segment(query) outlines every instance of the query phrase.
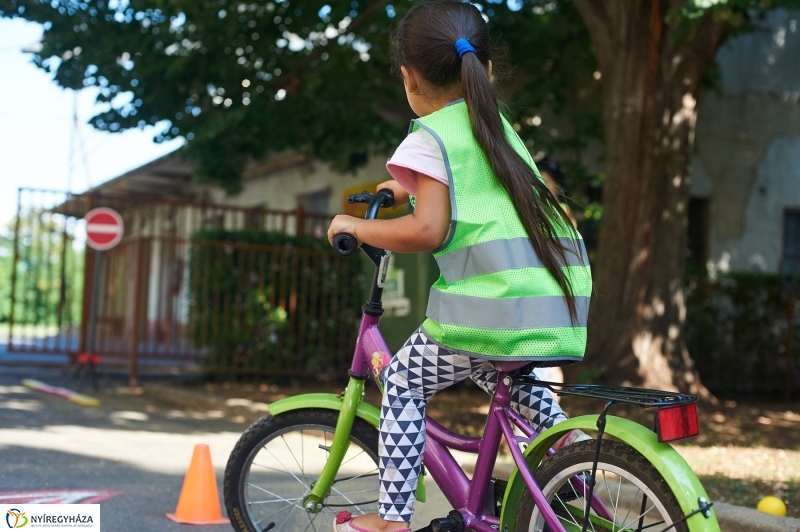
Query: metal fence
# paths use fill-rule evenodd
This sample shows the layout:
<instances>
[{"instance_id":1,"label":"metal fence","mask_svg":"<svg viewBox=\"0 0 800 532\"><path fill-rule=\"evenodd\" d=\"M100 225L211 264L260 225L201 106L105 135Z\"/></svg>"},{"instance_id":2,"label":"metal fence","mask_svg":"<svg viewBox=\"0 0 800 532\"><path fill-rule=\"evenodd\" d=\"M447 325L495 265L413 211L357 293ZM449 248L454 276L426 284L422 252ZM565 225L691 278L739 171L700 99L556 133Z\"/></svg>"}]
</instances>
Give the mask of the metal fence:
<instances>
[{"instance_id":1,"label":"metal fence","mask_svg":"<svg viewBox=\"0 0 800 532\"><path fill-rule=\"evenodd\" d=\"M14 234L6 340L7 353L0 352L0 360L8 362L66 363L66 353L78 350L83 284L83 244L73 236L79 232L83 221L58 213L56 209L71 197L65 193L46 190L20 189L18 193L18 212L14 223Z\"/></svg>"},{"instance_id":2,"label":"metal fence","mask_svg":"<svg viewBox=\"0 0 800 532\"><path fill-rule=\"evenodd\" d=\"M291 246L270 246L161 237L136 237L107 252L103 263L101 300L97 324L97 351L104 355L106 362L129 366L132 375L142 369L175 368L255 374L301 375L343 367L353 350L361 294L360 263L343 261L330 251L301 249Z\"/></svg>"},{"instance_id":3,"label":"metal fence","mask_svg":"<svg viewBox=\"0 0 800 532\"><path fill-rule=\"evenodd\" d=\"M125 222L126 236L118 246L104 253L100 274L95 349L105 365L128 367L133 384L138 371L202 370L233 373L298 375L341 368L352 352L362 296L360 261L344 261L313 236L323 236L331 217L305 213L302 209L283 211L169 201L148 202L95 196L78 196L22 189L16 225L11 315L7 345L10 361L67 363L90 346L89 312L91 297L91 281L94 277L94 251L84 247L82 216L93 207L108 206L119 211ZM245 241L219 241L197 238L215 229L232 237L246 235ZM280 243L260 244L256 235L281 234Z\"/></svg>"}]
</instances>

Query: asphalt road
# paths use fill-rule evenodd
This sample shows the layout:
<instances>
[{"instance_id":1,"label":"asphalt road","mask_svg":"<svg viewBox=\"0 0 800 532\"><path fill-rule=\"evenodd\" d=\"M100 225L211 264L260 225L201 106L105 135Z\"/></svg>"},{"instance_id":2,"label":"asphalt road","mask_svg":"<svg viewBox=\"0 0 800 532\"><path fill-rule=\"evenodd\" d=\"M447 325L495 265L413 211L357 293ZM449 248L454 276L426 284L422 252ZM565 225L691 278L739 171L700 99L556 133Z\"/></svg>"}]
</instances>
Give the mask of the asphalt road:
<instances>
[{"instance_id":1,"label":"asphalt road","mask_svg":"<svg viewBox=\"0 0 800 532\"><path fill-rule=\"evenodd\" d=\"M175 531L188 529L167 519L164 514L174 511L195 443L209 444L221 498L223 472L229 454L246 425L225 419L220 411L185 411L140 395L97 394L103 403L97 408L82 407L60 398L30 390L19 385L22 378L34 378L53 384L59 384L64 372L52 370L30 370L0 365L0 503L22 493L55 501L85 502L100 501L102 530L110 532ZM441 494L433 485L428 485L429 503L419 505L413 528L422 527L434 517L446 514L449 509ZM229 525L208 525L201 528L207 532L232 530ZM327 525L316 529L328 531Z\"/></svg>"}]
</instances>

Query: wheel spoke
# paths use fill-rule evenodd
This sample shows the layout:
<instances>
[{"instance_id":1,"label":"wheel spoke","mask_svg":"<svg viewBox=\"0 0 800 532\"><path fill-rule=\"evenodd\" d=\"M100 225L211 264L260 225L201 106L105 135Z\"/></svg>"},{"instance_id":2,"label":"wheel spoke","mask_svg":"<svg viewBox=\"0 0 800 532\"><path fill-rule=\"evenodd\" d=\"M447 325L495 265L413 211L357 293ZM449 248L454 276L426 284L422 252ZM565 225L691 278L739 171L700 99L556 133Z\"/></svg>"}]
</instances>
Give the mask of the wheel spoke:
<instances>
[{"instance_id":1,"label":"wheel spoke","mask_svg":"<svg viewBox=\"0 0 800 532\"><path fill-rule=\"evenodd\" d=\"M301 498L295 498L291 499L280 499L260 501L248 501L247 504L250 505L255 505L268 504L278 502L289 502L296 503L297 501L303 499Z\"/></svg>"},{"instance_id":2,"label":"wheel spoke","mask_svg":"<svg viewBox=\"0 0 800 532\"><path fill-rule=\"evenodd\" d=\"M556 495L556 498L562 506L567 514L568 515L569 515L572 520L572 524L574 524L579 527L581 526L577 521L573 514L567 506L564 501L560 500L562 499ZM559 516L560 519L566 521L563 517ZM573 486L573 490L574 492L574 488Z\"/></svg>"},{"instance_id":3,"label":"wheel spoke","mask_svg":"<svg viewBox=\"0 0 800 532\"><path fill-rule=\"evenodd\" d=\"M347 502L357 510L363 514L364 512L361 508L348 497L333 486L330 488L340 496L344 498Z\"/></svg>"},{"instance_id":4,"label":"wheel spoke","mask_svg":"<svg viewBox=\"0 0 800 532\"><path fill-rule=\"evenodd\" d=\"M545 462L536 472L537 481L558 518L558 522L568 531L581 531L585 519L587 532L648 532L672 526L681 515L677 495L659 491L658 484L653 483L658 472L649 463L631 460L634 450L622 442L604 442L600 452L600 460L595 462L595 450L587 444L573 452ZM549 529L542 513L542 509L538 508L530 493L526 491L519 509L531 518L529 522L517 522L517 529L521 532L541 532ZM596 465L595 478L580 484L575 481Z\"/></svg>"},{"instance_id":5,"label":"wheel spoke","mask_svg":"<svg viewBox=\"0 0 800 532\"><path fill-rule=\"evenodd\" d=\"M286 471L274 468L253 462L253 465L269 470L281 473L286 473ZM311 479L316 478L307 475L301 474L300 476L307 479Z\"/></svg>"},{"instance_id":6,"label":"wheel spoke","mask_svg":"<svg viewBox=\"0 0 800 532\"><path fill-rule=\"evenodd\" d=\"M601 471L603 479L604 485L605 486L609 501L610 503L613 499L613 498L610 492L607 478L606 477L605 470Z\"/></svg>"},{"instance_id":7,"label":"wheel spoke","mask_svg":"<svg viewBox=\"0 0 800 532\"><path fill-rule=\"evenodd\" d=\"M365 473L352 477L346 479L341 481L334 481L334 484L338 484L339 485L361 478L372 475L377 474L378 469L377 467L371 471L367 473Z\"/></svg>"},{"instance_id":8,"label":"wheel spoke","mask_svg":"<svg viewBox=\"0 0 800 532\"><path fill-rule=\"evenodd\" d=\"M293 508L280 524L280 525L276 526L275 529L277 531L283 530L283 526L298 508L298 505L293 505Z\"/></svg>"},{"instance_id":9,"label":"wheel spoke","mask_svg":"<svg viewBox=\"0 0 800 532\"><path fill-rule=\"evenodd\" d=\"M365 452L363 449L361 452L343 462L341 465L344 465L348 463L359 456L366 453Z\"/></svg>"},{"instance_id":10,"label":"wheel spoke","mask_svg":"<svg viewBox=\"0 0 800 532\"><path fill-rule=\"evenodd\" d=\"M330 448L337 419L333 415L321 414L319 425L305 414L276 429L269 426L250 443L246 441L242 451L250 453L236 483L225 490L235 489L242 493L235 505L242 510L250 527L260 530L271 524L276 530L294 530L308 532L321 532L329 529L327 520L333 521L338 500L349 507L354 514L365 513L377 499L378 483L370 490L370 477L377 474L377 450L372 445L366 445L354 436L348 440L351 446L342 463L342 471L338 475L320 511L307 514L303 504L319 474L317 470L330 456ZM335 507L325 507L325 502L331 502ZM317 527L317 521L325 524ZM232 495L228 490L226 497ZM357 483L356 479L365 479Z\"/></svg>"},{"instance_id":11,"label":"wheel spoke","mask_svg":"<svg viewBox=\"0 0 800 532\"><path fill-rule=\"evenodd\" d=\"M303 471L303 467L302 467L291 449L291 448L286 441L283 434L282 436L281 434L281 438L290 454L291 454L294 460L302 472Z\"/></svg>"},{"instance_id":12,"label":"wheel spoke","mask_svg":"<svg viewBox=\"0 0 800 532\"><path fill-rule=\"evenodd\" d=\"M636 496L633 497L631 504L628 509L628 510L625 515L625 517L620 521L623 523L627 523L628 516L629 516L635 502L639 493L642 493L641 489L637 490Z\"/></svg>"},{"instance_id":13,"label":"wheel spoke","mask_svg":"<svg viewBox=\"0 0 800 532\"><path fill-rule=\"evenodd\" d=\"M270 515L259 520L256 524L260 526L260 524L291 507L295 507L296 506L294 503L290 503L290 504L283 507L279 510Z\"/></svg>"},{"instance_id":14,"label":"wheel spoke","mask_svg":"<svg viewBox=\"0 0 800 532\"><path fill-rule=\"evenodd\" d=\"M641 520L640 523L643 523L644 516L657 506L653 505L652 506L638 515L634 517L628 522L625 523L625 526L622 527L623 529L626 528L633 523L638 520ZM640 528L643 529L647 527L645 527Z\"/></svg>"},{"instance_id":15,"label":"wheel spoke","mask_svg":"<svg viewBox=\"0 0 800 532\"><path fill-rule=\"evenodd\" d=\"M376 491L373 489L367 489L369 490L364 490L352 492L348 492L345 494L350 495L351 495L363 493L370 493Z\"/></svg>"},{"instance_id":16,"label":"wheel spoke","mask_svg":"<svg viewBox=\"0 0 800 532\"><path fill-rule=\"evenodd\" d=\"M276 494L266 489L256 485L248 482L247 485L249 486L265 492L266 493L272 496L277 497L281 500L285 502L290 502L298 499L289 499L283 498Z\"/></svg>"},{"instance_id":17,"label":"wheel spoke","mask_svg":"<svg viewBox=\"0 0 800 532\"><path fill-rule=\"evenodd\" d=\"M289 474L297 480L300 484L304 486L304 488L309 489L309 486L307 485L298 478L293 472L289 471L286 467L268 448L264 447L265 450L284 468L285 472Z\"/></svg>"},{"instance_id":18,"label":"wheel spoke","mask_svg":"<svg viewBox=\"0 0 800 532\"><path fill-rule=\"evenodd\" d=\"M310 522L309 521L309 526L311 526L315 532L318 532L314 523L315 523L316 518L321 514L319 513L315 513L314 512L313 517L310 517L311 514L309 514L308 513ZM308 530L308 526L307 526L304 532Z\"/></svg>"},{"instance_id":19,"label":"wheel spoke","mask_svg":"<svg viewBox=\"0 0 800 532\"><path fill-rule=\"evenodd\" d=\"M661 521L656 522L642 527L641 530L643 531L659 525L666 524L666 522L665 520L661 520Z\"/></svg>"}]
</instances>

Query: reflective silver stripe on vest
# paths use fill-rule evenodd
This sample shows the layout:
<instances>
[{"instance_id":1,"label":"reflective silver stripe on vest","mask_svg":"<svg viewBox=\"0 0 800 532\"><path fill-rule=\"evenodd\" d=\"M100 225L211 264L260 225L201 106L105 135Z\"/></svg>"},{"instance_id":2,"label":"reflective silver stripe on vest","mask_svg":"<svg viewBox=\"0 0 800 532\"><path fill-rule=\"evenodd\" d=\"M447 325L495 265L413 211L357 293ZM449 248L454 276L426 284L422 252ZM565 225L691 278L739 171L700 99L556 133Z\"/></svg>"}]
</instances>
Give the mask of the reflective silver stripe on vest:
<instances>
[{"instance_id":1,"label":"reflective silver stripe on vest","mask_svg":"<svg viewBox=\"0 0 800 532\"><path fill-rule=\"evenodd\" d=\"M427 312L427 317L440 323L483 329L506 329L510 330L564 327L573 327L566 301L563 296L543 296L496 299L446 293L431 288ZM575 296L577 311L577 326L586 326L590 299L584 296Z\"/></svg>"},{"instance_id":2,"label":"reflective silver stripe on vest","mask_svg":"<svg viewBox=\"0 0 800 532\"><path fill-rule=\"evenodd\" d=\"M506 270L530 267L544 267L529 238L525 237L491 240L456 250L436 257L441 273L448 284L456 282L474 276ZM560 238L559 241L564 248L568 266L588 266L588 259L583 241L579 239ZM580 257L575 251L575 245L577 241Z\"/></svg>"}]
</instances>

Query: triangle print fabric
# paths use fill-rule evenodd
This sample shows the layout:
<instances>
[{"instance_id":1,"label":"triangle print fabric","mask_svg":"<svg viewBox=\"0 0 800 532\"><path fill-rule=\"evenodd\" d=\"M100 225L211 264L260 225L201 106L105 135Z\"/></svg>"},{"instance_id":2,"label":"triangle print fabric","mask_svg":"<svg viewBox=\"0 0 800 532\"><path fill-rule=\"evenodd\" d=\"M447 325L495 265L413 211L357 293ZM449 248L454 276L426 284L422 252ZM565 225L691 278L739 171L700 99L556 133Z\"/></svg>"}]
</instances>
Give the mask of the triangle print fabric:
<instances>
[{"instance_id":1,"label":"triangle print fabric","mask_svg":"<svg viewBox=\"0 0 800 532\"><path fill-rule=\"evenodd\" d=\"M379 495L379 514L382 519L410 523L414 510L416 484L421 467L425 441L425 407L429 399L437 392L469 377L490 394L495 391L498 373L486 360L450 352L427 338L419 328L392 359L385 371L385 388L382 400L379 447L380 490ZM540 432L560 421L567 419L549 390L526 386L512 388L512 407L531 422L534 429Z\"/></svg>"}]
</instances>

